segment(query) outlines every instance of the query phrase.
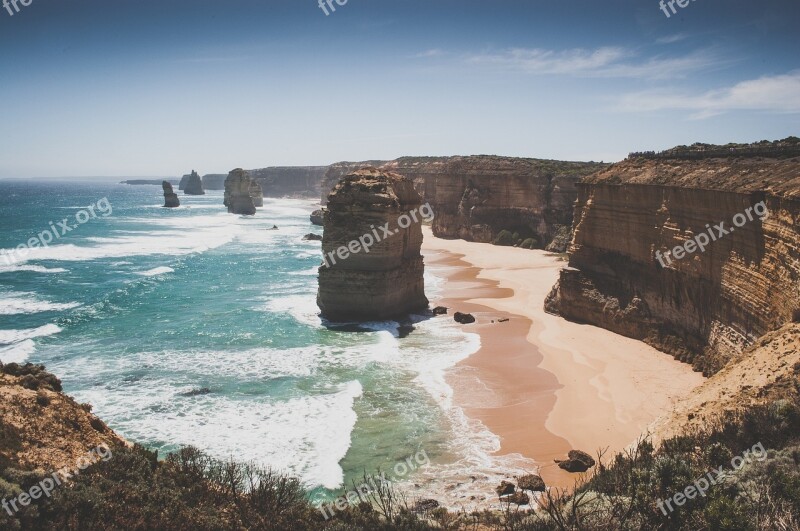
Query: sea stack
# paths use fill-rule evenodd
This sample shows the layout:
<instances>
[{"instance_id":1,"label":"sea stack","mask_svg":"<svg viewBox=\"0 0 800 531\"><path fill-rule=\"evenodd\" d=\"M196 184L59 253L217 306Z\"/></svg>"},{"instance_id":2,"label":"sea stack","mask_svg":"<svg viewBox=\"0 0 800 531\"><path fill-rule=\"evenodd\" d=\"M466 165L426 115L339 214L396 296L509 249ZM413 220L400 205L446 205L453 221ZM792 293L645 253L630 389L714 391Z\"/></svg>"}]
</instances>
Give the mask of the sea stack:
<instances>
[{"instance_id":1,"label":"sea stack","mask_svg":"<svg viewBox=\"0 0 800 531\"><path fill-rule=\"evenodd\" d=\"M254 202L250 194L251 186L251 178L249 174L241 168L237 168L230 172L225 182L224 204L227 208L229 213L244 215L255 215L256 209Z\"/></svg>"},{"instance_id":2,"label":"sea stack","mask_svg":"<svg viewBox=\"0 0 800 531\"><path fill-rule=\"evenodd\" d=\"M264 207L263 196L263 192L262 188L258 182L254 180L251 180L250 191L250 195L253 201L255 207Z\"/></svg>"},{"instance_id":3,"label":"sea stack","mask_svg":"<svg viewBox=\"0 0 800 531\"><path fill-rule=\"evenodd\" d=\"M193 170L186 182L183 190L185 195L205 195L201 178L197 172Z\"/></svg>"},{"instance_id":4,"label":"sea stack","mask_svg":"<svg viewBox=\"0 0 800 531\"><path fill-rule=\"evenodd\" d=\"M428 305L423 282L424 265L420 250L422 242L421 220L418 213L423 198L415 191L412 181L400 175L371 168L365 168L347 175L334 188L328 197L328 206L324 213L323 264L319 269L319 285L317 303L324 317L331 321L372 321L403 317L413 312L424 310ZM413 221L410 214L412 210L418 221Z\"/></svg>"},{"instance_id":5,"label":"sea stack","mask_svg":"<svg viewBox=\"0 0 800 531\"><path fill-rule=\"evenodd\" d=\"M167 181L163 181L162 186L164 194L165 202L164 207L168 208L172 208L179 207L180 203L179 199L177 195L173 190L172 185Z\"/></svg>"}]
</instances>

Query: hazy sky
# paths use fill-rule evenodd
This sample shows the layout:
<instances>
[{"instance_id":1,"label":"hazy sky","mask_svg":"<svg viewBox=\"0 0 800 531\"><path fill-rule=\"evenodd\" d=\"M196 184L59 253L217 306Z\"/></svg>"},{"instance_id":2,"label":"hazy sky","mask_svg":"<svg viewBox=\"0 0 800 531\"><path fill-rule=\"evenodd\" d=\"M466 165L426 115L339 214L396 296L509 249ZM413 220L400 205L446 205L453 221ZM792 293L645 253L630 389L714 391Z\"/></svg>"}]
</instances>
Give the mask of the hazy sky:
<instances>
[{"instance_id":1,"label":"hazy sky","mask_svg":"<svg viewBox=\"0 0 800 531\"><path fill-rule=\"evenodd\" d=\"M350 0L326 16L315 0L33 0L13 15L0 8L0 177L67 176L177 176L195 168L202 174L275 165L328 164L338 160L389 159L405 155L495 154L578 160L619 160L632 150L661 149L684 143L746 141L800 135L800 3L796 0L696 0L667 19L657 0L423 0Z\"/></svg>"}]
</instances>

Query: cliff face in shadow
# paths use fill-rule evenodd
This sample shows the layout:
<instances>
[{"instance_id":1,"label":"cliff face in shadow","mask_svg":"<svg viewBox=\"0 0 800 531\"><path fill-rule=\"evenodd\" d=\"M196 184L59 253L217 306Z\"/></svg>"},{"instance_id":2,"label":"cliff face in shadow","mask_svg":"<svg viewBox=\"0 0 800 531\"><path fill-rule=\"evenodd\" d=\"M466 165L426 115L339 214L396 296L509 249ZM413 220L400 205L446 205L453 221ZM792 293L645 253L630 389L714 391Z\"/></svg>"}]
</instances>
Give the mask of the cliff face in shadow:
<instances>
[{"instance_id":1,"label":"cliff face in shadow","mask_svg":"<svg viewBox=\"0 0 800 531\"><path fill-rule=\"evenodd\" d=\"M397 173L412 180L416 189L435 211L433 230L436 237L457 238L479 242L494 242L503 230L519 235L512 245L533 238L535 247L546 248L558 252L564 251L572 221L573 204L577 194L575 183L581 178L606 166L598 163L569 162L494 156L470 156L466 157L406 157L383 163L381 169ZM323 182L323 189L333 186L344 175L360 167L382 164L380 160L357 163L337 163L330 167Z\"/></svg>"},{"instance_id":2,"label":"cliff face in shadow","mask_svg":"<svg viewBox=\"0 0 800 531\"><path fill-rule=\"evenodd\" d=\"M420 251L422 240L421 223L413 222L403 228L404 222L397 223L402 216L420 207L422 201L411 181L401 176L371 168L366 168L352 173L340 181L331 193L324 217L325 229L322 244L324 263L319 269L319 286L317 302L323 316L332 321L369 321L390 319L427 308L428 301L424 293L424 263ZM388 234L379 228L386 226Z\"/></svg>"},{"instance_id":3,"label":"cliff face in shadow","mask_svg":"<svg viewBox=\"0 0 800 531\"><path fill-rule=\"evenodd\" d=\"M321 192L321 185L328 166L299 166L297 167L270 167L248 171L254 181L260 185L264 197L290 197L317 198Z\"/></svg>"},{"instance_id":4,"label":"cliff face in shadow","mask_svg":"<svg viewBox=\"0 0 800 531\"><path fill-rule=\"evenodd\" d=\"M570 246L570 262L546 303L547 309L571 320L593 324L648 343L673 354L708 374L715 372L763 335L800 318L800 158L729 157L692 160L687 156L680 159L636 157L614 165L591 176L578 185L578 198L575 208L574 236ZM665 252L696 238L701 234L713 234L716 240L680 259L663 259ZM734 226L734 217L749 211L758 214L761 201L769 214L765 216L754 215L741 226ZM725 234L713 228L723 221Z\"/></svg>"}]
</instances>

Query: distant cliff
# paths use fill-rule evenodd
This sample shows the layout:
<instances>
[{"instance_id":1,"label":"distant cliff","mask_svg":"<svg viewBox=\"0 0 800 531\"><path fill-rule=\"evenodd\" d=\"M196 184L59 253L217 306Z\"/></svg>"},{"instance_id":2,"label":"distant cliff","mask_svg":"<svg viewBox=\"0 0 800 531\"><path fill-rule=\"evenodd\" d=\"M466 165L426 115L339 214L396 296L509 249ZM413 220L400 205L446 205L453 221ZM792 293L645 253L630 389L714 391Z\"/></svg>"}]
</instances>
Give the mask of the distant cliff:
<instances>
[{"instance_id":1,"label":"distant cliff","mask_svg":"<svg viewBox=\"0 0 800 531\"><path fill-rule=\"evenodd\" d=\"M224 190L224 183L227 177L227 174L207 174L202 177L202 183L204 190Z\"/></svg>"},{"instance_id":2,"label":"distant cliff","mask_svg":"<svg viewBox=\"0 0 800 531\"><path fill-rule=\"evenodd\" d=\"M547 302L548 309L572 320L594 324L631 337L641 339L688 362L708 374L715 372L765 334L800 318L800 158L752 156L704 157L683 153L675 158L636 156L598 172L579 183L569 264ZM703 252L696 250L681 259L663 259L664 253L705 233L716 236ZM734 218L749 211L752 216L740 227L734 225ZM769 214L763 219L752 214L762 201ZM724 221L723 232L713 228Z\"/></svg>"},{"instance_id":3,"label":"distant cliff","mask_svg":"<svg viewBox=\"0 0 800 531\"><path fill-rule=\"evenodd\" d=\"M261 186L264 197L318 197L321 192L321 183L328 168L327 166L299 166L297 167L270 167L248 171L252 177Z\"/></svg>"}]
</instances>

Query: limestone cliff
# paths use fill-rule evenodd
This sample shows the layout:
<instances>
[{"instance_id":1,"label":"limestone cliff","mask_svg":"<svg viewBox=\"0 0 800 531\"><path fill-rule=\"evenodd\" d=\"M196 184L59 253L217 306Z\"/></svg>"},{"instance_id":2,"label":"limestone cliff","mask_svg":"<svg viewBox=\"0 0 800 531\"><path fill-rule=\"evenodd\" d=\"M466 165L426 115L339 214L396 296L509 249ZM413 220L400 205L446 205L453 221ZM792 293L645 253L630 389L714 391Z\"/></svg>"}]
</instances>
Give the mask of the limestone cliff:
<instances>
[{"instance_id":1,"label":"limestone cliff","mask_svg":"<svg viewBox=\"0 0 800 531\"><path fill-rule=\"evenodd\" d=\"M250 195L253 201L255 207L264 207L264 197L263 193L262 188L259 183L253 180L250 185Z\"/></svg>"},{"instance_id":2,"label":"limestone cliff","mask_svg":"<svg viewBox=\"0 0 800 531\"><path fill-rule=\"evenodd\" d=\"M340 162L332 164L327 167L320 184L321 201L321 205L326 205L330 194L341 179L359 169L375 167L379 167L389 161L370 160L372 161L350 162Z\"/></svg>"},{"instance_id":3,"label":"limestone cliff","mask_svg":"<svg viewBox=\"0 0 800 531\"><path fill-rule=\"evenodd\" d=\"M175 208L180 206L180 202L178 196L173 190L172 185L167 181L163 181L162 185L165 201L164 207L169 208Z\"/></svg>"},{"instance_id":4,"label":"limestone cliff","mask_svg":"<svg viewBox=\"0 0 800 531\"><path fill-rule=\"evenodd\" d=\"M590 176L577 185L578 197L575 209L574 235L570 247L570 262L546 303L547 309L572 320L594 324L645 341L676 356L708 374L715 372L766 333L776 330L800 316L800 157L739 156L732 149L732 157L669 156L635 156ZM659 262L659 256L711 229L716 237L702 253L698 250L681 259ZM734 218L763 201L769 215L763 217L755 216L740 227L732 225ZM721 234L711 227L722 222L728 234Z\"/></svg>"},{"instance_id":5,"label":"limestone cliff","mask_svg":"<svg viewBox=\"0 0 800 531\"><path fill-rule=\"evenodd\" d=\"M205 195L201 178L197 172L193 170L191 174L188 177L188 179L182 189L186 195Z\"/></svg>"},{"instance_id":6,"label":"limestone cliff","mask_svg":"<svg viewBox=\"0 0 800 531\"><path fill-rule=\"evenodd\" d=\"M604 164L557 161L493 156L468 156L464 157L405 157L383 164L380 168L408 177L422 196L434 209L433 231L437 237L456 238L479 242L494 242L503 231L518 235L509 245L518 245L529 238L533 247L563 252L569 235L576 195L575 183L581 178L603 168ZM371 163L334 163L327 172L323 187L332 186L341 176L354 169Z\"/></svg>"},{"instance_id":7,"label":"limestone cliff","mask_svg":"<svg viewBox=\"0 0 800 531\"><path fill-rule=\"evenodd\" d=\"M534 248L544 248L568 231L572 223L573 205L576 196L575 183L581 178L605 166L600 164L492 156L471 156L442 158L402 158L387 164L385 168L413 179L418 190L434 209L436 216L433 222L433 232L437 237L456 238L479 242L494 242L503 231L517 234L517 239L509 244L518 245L528 239L534 239Z\"/></svg>"},{"instance_id":8,"label":"limestone cliff","mask_svg":"<svg viewBox=\"0 0 800 531\"><path fill-rule=\"evenodd\" d=\"M320 196L323 177L328 168L327 166L298 166L294 167L270 167L252 170L247 170L253 179L262 187L264 197L308 197L315 198Z\"/></svg>"},{"instance_id":9,"label":"limestone cliff","mask_svg":"<svg viewBox=\"0 0 800 531\"><path fill-rule=\"evenodd\" d=\"M424 310L429 303L424 293L424 263L420 253L422 234L420 222L412 222L408 226L399 218L422 205L422 200L410 180L399 175L371 168L354 171L339 182L329 196L324 218L324 235L322 245L324 263L319 269L319 287L317 301L323 316L332 321L372 321L401 317L411 312ZM374 243L365 249L367 234ZM388 234L379 227L388 228Z\"/></svg>"},{"instance_id":10,"label":"limestone cliff","mask_svg":"<svg viewBox=\"0 0 800 531\"><path fill-rule=\"evenodd\" d=\"M256 209L251 193L251 188L252 182L249 174L241 168L237 168L230 172L225 182L224 204L227 208L229 213L244 215L255 215Z\"/></svg>"}]
</instances>

